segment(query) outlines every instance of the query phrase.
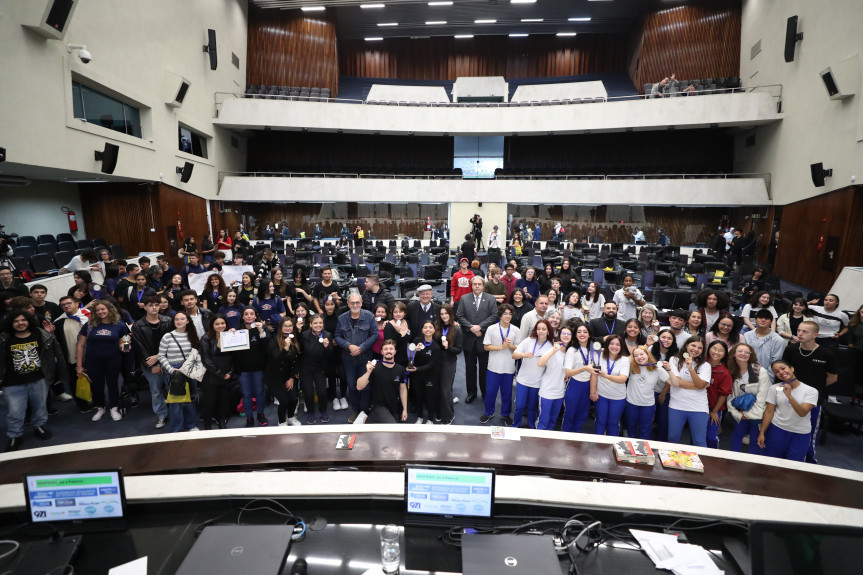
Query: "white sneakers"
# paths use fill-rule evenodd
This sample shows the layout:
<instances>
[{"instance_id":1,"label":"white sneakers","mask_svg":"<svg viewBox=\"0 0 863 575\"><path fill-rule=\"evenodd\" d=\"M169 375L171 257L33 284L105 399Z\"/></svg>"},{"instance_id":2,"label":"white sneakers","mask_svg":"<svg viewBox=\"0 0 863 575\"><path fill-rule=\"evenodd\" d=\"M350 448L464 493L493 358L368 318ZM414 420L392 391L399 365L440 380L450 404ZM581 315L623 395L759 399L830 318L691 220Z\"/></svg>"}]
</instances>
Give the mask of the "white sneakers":
<instances>
[{"instance_id":1,"label":"white sneakers","mask_svg":"<svg viewBox=\"0 0 863 575\"><path fill-rule=\"evenodd\" d=\"M453 404L458 404L459 402L459 398L457 397L453 397Z\"/></svg>"},{"instance_id":2,"label":"white sneakers","mask_svg":"<svg viewBox=\"0 0 863 575\"><path fill-rule=\"evenodd\" d=\"M71 401L73 399L72 395L69 394L64 392L56 396L56 400L63 402Z\"/></svg>"},{"instance_id":3,"label":"white sneakers","mask_svg":"<svg viewBox=\"0 0 863 575\"><path fill-rule=\"evenodd\" d=\"M298 417L290 417L292 418L288 418L286 424L290 426L300 426L303 424L296 418Z\"/></svg>"},{"instance_id":4,"label":"white sneakers","mask_svg":"<svg viewBox=\"0 0 863 575\"><path fill-rule=\"evenodd\" d=\"M110 409L110 415L114 422L119 421L124 417L120 413L117 407L114 407Z\"/></svg>"},{"instance_id":5,"label":"white sneakers","mask_svg":"<svg viewBox=\"0 0 863 575\"><path fill-rule=\"evenodd\" d=\"M422 418L418 417L416 421L415 420L415 424L420 425L422 425L424 423Z\"/></svg>"},{"instance_id":6,"label":"white sneakers","mask_svg":"<svg viewBox=\"0 0 863 575\"><path fill-rule=\"evenodd\" d=\"M103 408L97 408L95 414L92 416L91 421L99 421L104 415L106 410Z\"/></svg>"},{"instance_id":7,"label":"white sneakers","mask_svg":"<svg viewBox=\"0 0 863 575\"><path fill-rule=\"evenodd\" d=\"M353 424L356 425L360 425L364 424L368 417L368 415L363 411L361 411L357 416Z\"/></svg>"},{"instance_id":8,"label":"white sneakers","mask_svg":"<svg viewBox=\"0 0 863 575\"><path fill-rule=\"evenodd\" d=\"M339 401L340 401L341 409L346 411L349 407L348 402L345 397L341 397Z\"/></svg>"},{"instance_id":9,"label":"white sneakers","mask_svg":"<svg viewBox=\"0 0 863 575\"><path fill-rule=\"evenodd\" d=\"M339 400L339 398L334 398L333 403L332 401L333 409L334 411L338 411L342 409L341 404Z\"/></svg>"},{"instance_id":10,"label":"white sneakers","mask_svg":"<svg viewBox=\"0 0 863 575\"><path fill-rule=\"evenodd\" d=\"M427 425L434 425L434 422L430 419L429 419L425 421L426 426Z\"/></svg>"}]
</instances>

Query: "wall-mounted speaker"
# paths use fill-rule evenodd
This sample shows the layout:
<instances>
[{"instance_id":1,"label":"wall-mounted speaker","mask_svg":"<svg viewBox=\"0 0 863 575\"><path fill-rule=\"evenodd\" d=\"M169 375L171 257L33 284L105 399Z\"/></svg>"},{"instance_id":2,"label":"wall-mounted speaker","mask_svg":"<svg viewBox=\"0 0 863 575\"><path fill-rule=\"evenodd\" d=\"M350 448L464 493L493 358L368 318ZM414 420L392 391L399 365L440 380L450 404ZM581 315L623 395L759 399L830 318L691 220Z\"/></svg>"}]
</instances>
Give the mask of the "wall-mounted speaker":
<instances>
[{"instance_id":1,"label":"wall-mounted speaker","mask_svg":"<svg viewBox=\"0 0 863 575\"><path fill-rule=\"evenodd\" d=\"M784 53L784 60L789 63L794 61L794 57L796 42L803 39L803 33L797 33L798 21L798 17L796 15L788 18L786 28L786 33Z\"/></svg>"},{"instance_id":2,"label":"wall-mounted speaker","mask_svg":"<svg viewBox=\"0 0 863 575\"><path fill-rule=\"evenodd\" d=\"M175 107L181 107L190 87L191 82L185 78L181 78L179 84L174 86L175 88L171 96L172 99L166 102L168 106Z\"/></svg>"},{"instance_id":3,"label":"wall-mounted speaker","mask_svg":"<svg viewBox=\"0 0 863 575\"><path fill-rule=\"evenodd\" d=\"M195 165L189 162L185 162L183 166L179 166L176 168L176 172L181 175L180 181L183 183L186 183L190 180L194 166Z\"/></svg>"},{"instance_id":4,"label":"wall-mounted speaker","mask_svg":"<svg viewBox=\"0 0 863 575\"><path fill-rule=\"evenodd\" d=\"M203 46L203 52L208 53L209 57L210 67L211 70L216 70L218 62L217 60L217 56L216 33L214 29L208 29L207 34L208 44Z\"/></svg>"},{"instance_id":5,"label":"wall-mounted speaker","mask_svg":"<svg viewBox=\"0 0 863 575\"><path fill-rule=\"evenodd\" d=\"M831 100L837 100L847 98L855 94L858 90L860 85L861 75L858 55L854 55L827 68L819 73Z\"/></svg>"},{"instance_id":6,"label":"wall-mounted speaker","mask_svg":"<svg viewBox=\"0 0 863 575\"><path fill-rule=\"evenodd\" d=\"M4 162L6 159L6 149L2 147L0 147L0 162Z\"/></svg>"},{"instance_id":7,"label":"wall-mounted speaker","mask_svg":"<svg viewBox=\"0 0 863 575\"><path fill-rule=\"evenodd\" d=\"M832 169L823 169L823 162L810 165L812 182L817 187L825 187L825 177L832 177Z\"/></svg>"},{"instance_id":8,"label":"wall-mounted speaker","mask_svg":"<svg viewBox=\"0 0 863 575\"><path fill-rule=\"evenodd\" d=\"M95 160L102 162L101 173L112 174L115 170L118 157L119 147L116 145L110 143L106 143L103 151L95 150Z\"/></svg>"},{"instance_id":9,"label":"wall-mounted speaker","mask_svg":"<svg viewBox=\"0 0 863 575\"><path fill-rule=\"evenodd\" d=\"M41 3L35 0L31 4L38 5L44 5L44 9L37 23L23 26L26 28L46 38L60 40L64 39L69 22L78 3L78 0L42 0Z\"/></svg>"}]
</instances>

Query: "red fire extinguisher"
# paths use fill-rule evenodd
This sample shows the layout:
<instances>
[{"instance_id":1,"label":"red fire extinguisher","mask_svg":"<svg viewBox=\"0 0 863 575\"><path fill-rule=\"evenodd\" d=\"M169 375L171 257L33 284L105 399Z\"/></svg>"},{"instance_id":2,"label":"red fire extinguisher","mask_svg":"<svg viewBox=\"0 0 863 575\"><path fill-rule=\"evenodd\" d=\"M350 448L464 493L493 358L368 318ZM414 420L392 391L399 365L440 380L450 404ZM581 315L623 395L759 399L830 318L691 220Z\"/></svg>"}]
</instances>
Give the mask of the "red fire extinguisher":
<instances>
[{"instance_id":1,"label":"red fire extinguisher","mask_svg":"<svg viewBox=\"0 0 863 575\"><path fill-rule=\"evenodd\" d=\"M78 226L75 212L69 208L64 205L61 209L67 216L69 227L70 232L78 232Z\"/></svg>"},{"instance_id":2,"label":"red fire extinguisher","mask_svg":"<svg viewBox=\"0 0 863 575\"><path fill-rule=\"evenodd\" d=\"M177 233L179 240L182 241L184 240L183 232L182 231L182 227L180 219L180 212L178 212L178 216Z\"/></svg>"}]
</instances>

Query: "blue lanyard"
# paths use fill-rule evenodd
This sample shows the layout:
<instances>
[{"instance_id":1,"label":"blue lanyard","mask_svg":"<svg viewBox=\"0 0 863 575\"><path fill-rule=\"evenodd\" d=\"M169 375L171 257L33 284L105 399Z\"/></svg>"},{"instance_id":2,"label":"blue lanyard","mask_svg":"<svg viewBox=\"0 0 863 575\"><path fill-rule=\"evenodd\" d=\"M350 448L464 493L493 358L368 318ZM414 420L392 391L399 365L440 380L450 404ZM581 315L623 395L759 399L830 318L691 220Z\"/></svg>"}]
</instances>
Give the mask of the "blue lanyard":
<instances>
[{"instance_id":1,"label":"blue lanyard","mask_svg":"<svg viewBox=\"0 0 863 575\"><path fill-rule=\"evenodd\" d=\"M501 344L503 344L505 337L500 326L500 324L498 324L499 330L501 337ZM507 328L506 337L508 338L510 331L511 327L511 323Z\"/></svg>"},{"instance_id":2,"label":"blue lanyard","mask_svg":"<svg viewBox=\"0 0 863 575\"><path fill-rule=\"evenodd\" d=\"M607 356L606 360L607 372L608 375L612 375L612 372L616 363L616 360L609 365L609 359Z\"/></svg>"},{"instance_id":3,"label":"blue lanyard","mask_svg":"<svg viewBox=\"0 0 863 575\"><path fill-rule=\"evenodd\" d=\"M607 321L604 321L605 327L607 328L608 334L608 335L612 335L615 327L616 325L616 319L615 319L612 324L610 330L607 324Z\"/></svg>"},{"instance_id":4,"label":"blue lanyard","mask_svg":"<svg viewBox=\"0 0 863 575\"><path fill-rule=\"evenodd\" d=\"M140 303L144 294L146 290L144 290L136 292L137 296L137 301Z\"/></svg>"},{"instance_id":5,"label":"blue lanyard","mask_svg":"<svg viewBox=\"0 0 863 575\"><path fill-rule=\"evenodd\" d=\"M579 346L578 350L583 360L583 365L585 366L589 365L588 357L584 352L581 346Z\"/></svg>"},{"instance_id":6,"label":"blue lanyard","mask_svg":"<svg viewBox=\"0 0 863 575\"><path fill-rule=\"evenodd\" d=\"M537 347L538 341L535 341L535 342L532 353L535 354L537 350ZM540 351L541 351L545 344L549 342L546 339L540 347Z\"/></svg>"},{"instance_id":7,"label":"blue lanyard","mask_svg":"<svg viewBox=\"0 0 863 575\"><path fill-rule=\"evenodd\" d=\"M446 337L447 336L450 329L450 326L448 326L444 329L442 329L442 337Z\"/></svg>"}]
</instances>

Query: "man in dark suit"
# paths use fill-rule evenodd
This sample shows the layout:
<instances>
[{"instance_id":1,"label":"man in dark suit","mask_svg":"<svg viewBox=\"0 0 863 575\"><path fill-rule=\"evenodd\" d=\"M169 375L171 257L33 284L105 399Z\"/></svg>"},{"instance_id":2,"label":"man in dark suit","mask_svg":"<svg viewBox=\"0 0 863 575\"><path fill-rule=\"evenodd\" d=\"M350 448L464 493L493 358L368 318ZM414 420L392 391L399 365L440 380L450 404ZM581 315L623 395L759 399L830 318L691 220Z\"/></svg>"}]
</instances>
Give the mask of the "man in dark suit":
<instances>
[{"instance_id":1,"label":"man in dark suit","mask_svg":"<svg viewBox=\"0 0 863 575\"><path fill-rule=\"evenodd\" d=\"M603 317L591 320L588 324L588 329L591 337L602 342L609 336L614 334L625 335L625 321L621 321L617 317L618 306L613 302L605 302L603 309Z\"/></svg>"},{"instance_id":2,"label":"man in dark suit","mask_svg":"<svg viewBox=\"0 0 863 575\"><path fill-rule=\"evenodd\" d=\"M420 301L413 301L408 304L406 316L410 333L414 336L419 336L423 323L428 320L436 322L438 318L441 305L437 302L433 301L433 294L432 285L424 284L418 287L417 294Z\"/></svg>"},{"instance_id":3,"label":"man in dark suit","mask_svg":"<svg viewBox=\"0 0 863 575\"><path fill-rule=\"evenodd\" d=\"M494 296L484 293L484 279L475 275L471 281L472 293L462 296L460 304L456 312L456 320L461 327L464 337L464 353L466 376L467 397L464 403L471 404L477 396L477 366L479 370L479 389L484 397L486 389L486 380L489 352L485 351L483 341L487 328L497 322L497 304Z\"/></svg>"}]
</instances>

